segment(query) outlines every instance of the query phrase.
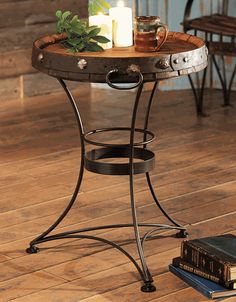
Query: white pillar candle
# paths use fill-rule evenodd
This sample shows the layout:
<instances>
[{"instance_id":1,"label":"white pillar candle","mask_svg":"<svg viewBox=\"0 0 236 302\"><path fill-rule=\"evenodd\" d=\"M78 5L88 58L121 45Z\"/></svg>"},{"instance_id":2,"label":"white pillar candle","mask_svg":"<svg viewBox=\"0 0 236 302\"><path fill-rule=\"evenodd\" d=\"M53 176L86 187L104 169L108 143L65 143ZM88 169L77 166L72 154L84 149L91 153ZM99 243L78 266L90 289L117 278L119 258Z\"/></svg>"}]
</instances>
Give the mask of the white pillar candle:
<instances>
[{"instance_id":1,"label":"white pillar candle","mask_svg":"<svg viewBox=\"0 0 236 302\"><path fill-rule=\"evenodd\" d=\"M123 1L119 1L117 5L117 7L110 8L109 10L109 14L110 16L113 20L113 37L114 45L117 47L127 47L133 45L133 28L132 9L124 6L124 2Z\"/></svg>"},{"instance_id":2,"label":"white pillar candle","mask_svg":"<svg viewBox=\"0 0 236 302\"><path fill-rule=\"evenodd\" d=\"M99 34L97 35L101 35L104 36L110 40L110 42L106 43L98 43L103 49L107 49L112 48L112 18L109 16L104 15L101 13L97 14L99 15L90 16L89 19L89 26L93 26L95 25L101 28L101 30Z\"/></svg>"}]
</instances>

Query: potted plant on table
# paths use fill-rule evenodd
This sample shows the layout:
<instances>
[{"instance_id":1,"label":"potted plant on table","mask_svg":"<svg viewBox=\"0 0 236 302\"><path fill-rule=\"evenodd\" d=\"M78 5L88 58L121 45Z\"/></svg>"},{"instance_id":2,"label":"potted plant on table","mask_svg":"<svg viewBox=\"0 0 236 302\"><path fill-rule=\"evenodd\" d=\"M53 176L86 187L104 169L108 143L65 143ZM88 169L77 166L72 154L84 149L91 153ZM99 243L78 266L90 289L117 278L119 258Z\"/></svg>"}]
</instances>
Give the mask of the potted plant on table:
<instances>
[{"instance_id":1,"label":"potted plant on table","mask_svg":"<svg viewBox=\"0 0 236 302\"><path fill-rule=\"evenodd\" d=\"M74 17L70 11L61 12L59 9L56 13L57 20L56 29L58 34L65 34L65 39L61 40L61 44L70 51L74 53L77 52L89 51L96 52L105 50L97 43L105 44L111 41L103 36L99 34L102 29L97 26L89 26L86 22L79 19L78 15L74 15Z\"/></svg>"}]
</instances>

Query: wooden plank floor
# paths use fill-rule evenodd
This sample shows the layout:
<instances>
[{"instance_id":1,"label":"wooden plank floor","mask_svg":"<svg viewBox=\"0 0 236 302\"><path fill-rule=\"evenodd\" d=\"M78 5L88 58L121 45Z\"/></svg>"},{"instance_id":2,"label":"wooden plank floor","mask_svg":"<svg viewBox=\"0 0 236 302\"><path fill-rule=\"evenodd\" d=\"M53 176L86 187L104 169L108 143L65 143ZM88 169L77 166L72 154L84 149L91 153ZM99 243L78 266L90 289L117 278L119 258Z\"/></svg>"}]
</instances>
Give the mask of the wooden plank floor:
<instances>
[{"instance_id":1,"label":"wooden plank floor","mask_svg":"<svg viewBox=\"0 0 236 302\"><path fill-rule=\"evenodd\" d=\"M41 252L35 255L26 254L25 249L30 241L52 224L68 202L74 187L79 167L79 139L73 114L64 94L54 94L49 96L0 103L1 170L0 179L0 301L30 302L43 301L52 302L97 301L132 302L136 301L175 302L185 301L192 302L208 301L204 297L169 272L167 267L172 258L179 255L181 239L176 239L173 231L161 231L158 239L147 242L145 248L146 256L158 290L154 293L148 294L140 292L140 282L139 277L132 264L122 254L107 246L86 240L72 240L56 241L41 245ZM163 207L177 220L182 224L187 225L192 238L231 232L236 234L236 107L225 108L221 107L221 91L206 91L206 108L211 117L205 118L196 118L191 90L178 92L160 92L155 97L149 128L156 132L158 139L149 147L156 151L156 167L151 176ZM59 226L57 231L65 231L87 226L114 223L128 223L131 219L129 204L128 177L102 176L86 172L81 192L77 201L67 218ZM93 91L86 86L75 93L83 117L86 130L117 125L129 127L133 93L94 89ZM167 222L155 206L146 185L144 175L138 175L135 182L136 196L140 221L163 223ZM137 258L137 254L134 242L125 240L133 237L132 230L122 230L96 231L104 238L123 243L126 249ZM139 114L139 127L143 116L148 92L145 92ZM111 140L119 142L119 138L112 134ZM232 100L235 105L236 93L232 93ZM224 301L235 302L236 297ZM108 139L102 136L98 139Z\"/></svg>"}]
</instances>

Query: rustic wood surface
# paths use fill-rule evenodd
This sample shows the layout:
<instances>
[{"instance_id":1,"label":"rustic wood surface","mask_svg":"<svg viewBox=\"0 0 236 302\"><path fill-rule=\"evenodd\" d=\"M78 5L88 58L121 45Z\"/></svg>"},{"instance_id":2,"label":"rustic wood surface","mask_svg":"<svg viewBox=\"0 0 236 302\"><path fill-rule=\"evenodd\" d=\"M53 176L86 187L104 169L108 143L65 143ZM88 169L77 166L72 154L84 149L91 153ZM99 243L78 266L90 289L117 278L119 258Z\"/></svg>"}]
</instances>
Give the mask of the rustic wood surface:
<instances>
[{"instance_id":1,"label":"rustic wood surface","mask_svg":"<svg viewBox=\"0 0 236 302\"><path fill-rule=\"evenodd\" d=\"M72 53L62 46L60 42L66 38L66 34L46 36L38 39L34 43L32 54L32 65L40 71L55 77L71 80L106 83L106 76L112 70L117 69L118 71L112 80L119 83L133 82L137 81L137 77L134 72L130 72L132 65L143 74L144 81L149 82L159 79L166 79L199 71L203 69L207 66L207 50L202 39L182 33L170 32L168 36L167 40L160 50L156 52L138 52L134 50L134 47L114 48L100 52L96 52ZM86 60L86 68L80 68L79 61Z\"/></svg>"},{"instance_id":2,"label":"rustic wood surface","mask_svg":"<svg viewBox=\"0 0 236 302\"><path fill-rule=\"evenodd\" d=\"M36 255L29 255L24 252L28 242L52 223L65 206L74 187L79 163L79 139L73 114L64 94L54 94L44 97L37 97L0 103L1 158L0 191L1 196L0 211L0 301L33 302L47 301L52 302L92 301L163 302L204 302L208 300L169 272L167 267L172 258L179 255L181 239L173 238L174 232L161 231L158 239L147 242L145 252L158 290L151 294L141 293L137 272L123 255L105 245L83 240L69 240L50 242L42 246L42 251ZM187 225L192 238L230 232L236 234L236 205L235 201L236 191L236 111L235 107L223 108L219 106L222 102L220 91L206 91L206 105L210 118L196 118L191 91L179 92L159 92L159 99L155 98L150 127L157 135L159 139L149 146L157 152L157 162L152 177L162 204L180 223ZM131 218L127 177L110 176L102 176L86 172L84 182L78 200L66 220L59 226L59 230L64 231L90 225L107 224L117 222L129 222ZM129 113L133 103L134 94L109 90L90 90L85 86L76 93L84 121L86 130L103 126L129 125L130 121ZM143 175L137 175L135 185L140 221L153 222L166 222L161 213L157 210L147 189ZM101 236L123 242L128 251L136 255L136 248L134 242L124 242L128 238L133 238L132 230L97 231ZM143 105L140 111L140 119L144 114L144 106L148 91L143 98ZM113 134L110 139L114 142L121 141ZM235 298L230 298L224 301L235 302ZM231 99L235 100L236 96L234 92Z\"/></svg>"},{"instance_id":3,"label":"rustic wood surface","mask_svg":"<svg viewBox=\"0 0 236 302\"><path fill-rule=\"evenodd\" d=\"M198 49L204 45L204 41L199 38L181 33L175 33L171 32L173 33L169 33L167 40L161 48L161 49L156 52L139 52L134 50L134 47L120 47L109 49L103 52L85 52L73 54L69 52L59 44L56 38L53 42L53 37L48 36L40 39L35 42L36 46L44 49L44 42L47 51L52 52L56 54L62 54L66 56L74 55L80 57L110 58L141 58L145 57L148 58L159 57L163 55L179 53ZM53 44L47 46L47 43L51 43L51 40Z\"/></svg>"},{"instance_id":4,"label":"rustic wood surface","mask_svg":"<svg viewBox=\"0 0 236 302\"><path fill-rule=\"evenodd\" d=\"M202 32L205 37L206 44L209 49L209 53L214 55L229 56L236 56L235 36L236 34L236 17L230 16L231 12L228 11L228 5L225 5L222 9L221 13L203 16L192 19L191 8L194 0L189 0L186 5L185 15L183 23L185 32L188 32L189 30L193 30L195 35L198 35L198 31Z\"/></svg>"},{"instance_id":5,"label":"rustic wood surface","mask_svg":"<svg viewBox=\"0 0 236 302\"><path fill-rule=\"evenodd\" d=\"M187 23L186 21L186 26L192 29L195 29L206 32L211 33L230 36L230 37L235 36L236 30L236 18L231 16L215 14L216 15L204 16L191 20L190 19Z\"/></svg>"},{"instance_id":6,"label":"rustic wood surface","mask_svg":"<svg viewBox=\"0 0 236 302\"><path fill-rule=\"evenodd\" d=\"M2 16L0 20L0 28L7 28L12 27L12 25L20 27L21 26L28 25L33 23L46 23L55 22L56 18L54 13L59 9L63 11L68 10L72 11L74 14L78 14L82 17L86 17L88 13L87 6L84 1L70 0L46 0L40 1L36 0L12 1L7 0L7 1L0 2L0 9ZM15 12L17 7L17 13Z\"/></svg>"}]
</instances>

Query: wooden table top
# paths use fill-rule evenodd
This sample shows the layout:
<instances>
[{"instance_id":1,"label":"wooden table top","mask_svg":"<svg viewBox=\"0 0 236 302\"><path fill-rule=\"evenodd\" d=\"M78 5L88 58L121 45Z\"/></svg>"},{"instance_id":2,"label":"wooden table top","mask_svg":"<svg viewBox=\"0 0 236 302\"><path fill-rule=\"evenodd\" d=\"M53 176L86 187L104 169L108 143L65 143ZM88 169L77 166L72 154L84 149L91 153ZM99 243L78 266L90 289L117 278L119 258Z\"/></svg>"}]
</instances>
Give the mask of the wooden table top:
<instances>
[{"instance_id":1,"label":"wooden table top","mask_svg":"<svg viewBox=\"0 0 236 302\"><path fill-rule=\"evenodd\" d=\"M138 52L134 50L134 47L114 48L100 52L93 52L71 53L60 44L60 41L66 36L62 35L55 35L43 37L34 42L32 56L32 65L37 69L52 76L69 80L95 82L99 82L104 83L108 72L114 69L119 71L115 80L117 82L135 82L135 77L130 75L130 67L141 72L146 82L175 77L199 71L207 66L207 49L202 39L194 36L182 33L170 32L166 42L158 52Z\"/></svg>"}]
</instances>

